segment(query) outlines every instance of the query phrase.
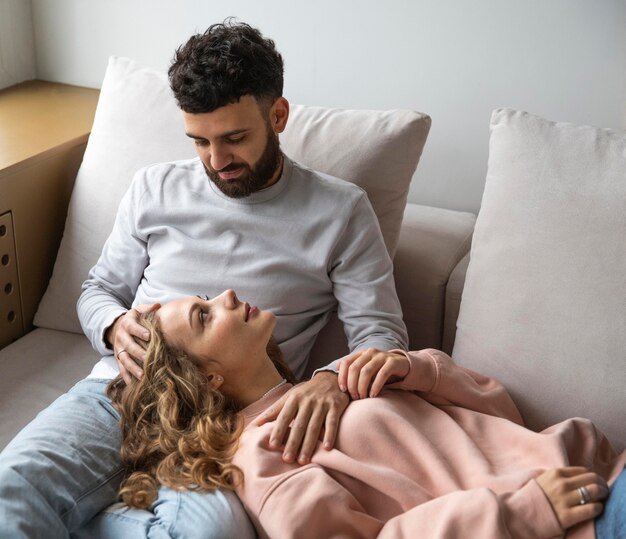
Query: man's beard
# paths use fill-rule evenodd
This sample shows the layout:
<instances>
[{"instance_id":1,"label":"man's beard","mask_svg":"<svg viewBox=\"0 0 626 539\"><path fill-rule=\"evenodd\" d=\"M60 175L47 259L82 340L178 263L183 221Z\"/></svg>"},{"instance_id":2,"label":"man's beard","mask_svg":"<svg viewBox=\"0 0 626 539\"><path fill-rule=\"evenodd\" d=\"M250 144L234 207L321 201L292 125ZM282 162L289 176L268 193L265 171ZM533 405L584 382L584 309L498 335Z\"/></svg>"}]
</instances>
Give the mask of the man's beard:
<instances>
[{"instance_id":1,"label":"man's beard","mask_svg":"<svg viewBox=\"0 0 626 539\"><path fill-rule=\"evenodd\" d=\"M278 137L274 132L268 129L267 143L262 155L253 167L242 163L232 163L219 171L222 172L228 172L243 167L244 170L239 177L233 179L225 180L220 177L218 172L209 165L205 164L205 171L212 182L227 196L231 198L244 198L262 189L272 178L279 167L282 155L280 148Z\"/></svg>"}]
</instances>

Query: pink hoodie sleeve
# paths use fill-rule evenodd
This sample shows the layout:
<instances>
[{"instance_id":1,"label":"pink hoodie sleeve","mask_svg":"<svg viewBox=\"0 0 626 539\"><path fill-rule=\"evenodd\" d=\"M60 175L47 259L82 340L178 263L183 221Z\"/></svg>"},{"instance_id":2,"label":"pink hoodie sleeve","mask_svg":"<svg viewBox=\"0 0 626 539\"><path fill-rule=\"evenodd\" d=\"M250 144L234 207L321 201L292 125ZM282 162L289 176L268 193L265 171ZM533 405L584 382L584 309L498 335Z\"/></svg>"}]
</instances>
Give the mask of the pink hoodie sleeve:
<instances>
[{"instance_id":1,"label":"pink hoodie sleeve","mask_svg":"<svg viewBox=\"0 0 626 539\"><path fill-rule=\"evenodd\" d=\"M388 387L419 392L423 398L438 406L452 405L494 416L508 419L518 424L524 424L521 416L513 401L504 387L493 379L462 367L455 365L452 359L445 353L434 349L426 349L413 352L393 351L405 354L410 362L410 371L403 381L388 385Z\"/></svg>"},{"instance_id":2,"label":"pink hoodie sleeve","mask_svg":"<svg viewBox=\"0 0 626 539\"><path fill-rule=\"evenodd\" d=\"M266 537L277 538L316 539L320 537L344 537L354 539L362 538L435 537L457 538L476 537L546 538L561 537L563 533L546 497L535 481L531 481L517 492L498 496L488 489L477 489L452 493L420 505L384 523L367 514L356 498L318 466L310 465L291 475L272 489L266 496L259 512L258 520Z\"/></svg>"}]
</instances>

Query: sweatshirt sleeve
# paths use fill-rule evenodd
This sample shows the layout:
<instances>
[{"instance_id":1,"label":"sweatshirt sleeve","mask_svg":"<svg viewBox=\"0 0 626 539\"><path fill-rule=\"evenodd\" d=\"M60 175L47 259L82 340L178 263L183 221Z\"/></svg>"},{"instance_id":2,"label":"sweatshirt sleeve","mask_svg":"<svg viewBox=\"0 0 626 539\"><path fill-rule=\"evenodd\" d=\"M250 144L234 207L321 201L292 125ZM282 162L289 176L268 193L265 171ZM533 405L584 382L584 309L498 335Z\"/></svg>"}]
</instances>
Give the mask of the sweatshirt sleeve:
<instances>
[{"instance_id":1,"label":"sweatshirt sleeve","mask_svg":"<svg viewBox=\"0 0 626 539\"><path fill-rule=\"evenodd\" d=\"M548 500L536 481L532 480L516 492L498 495L487 488L457 491L417 506L385 523L377 536L381 539L394 539L398 537L444 537L448 538L485 537L509 537L513 539L526 539L530 537L538 539L547 539L563 537L564 533Z\"/></svg>"},{"instance_id":2,"label":"sweatshirt sleeve","mask_svg":"<svg viewBox=\"0 0 626 539\"><path fill-rule=\"evenodd\" d=\"M391 384L387 387L420 392L421 397L438 406L453 405L486 414L507 419L521 425L523 421L519 412L512 399L502 384L493 379L457 365L453 361L448 355L441 351L433 349L428 349L411 352L397 351L405 354L411 363L409 372L403 381Z\"/></svg>"},{"instance_id":3,"label":"sweatshirt sleeve","mask_svg":"<svg viewBox=\"0 0 626 539\"><path fill-rule=\"evenodd\" d=\"M399 537L440 537L455 538L478 537L544 538L561 537L563 532L547 499L535 481L531 481L517 492L498 495L487 489L476 489L451 493L419 505L385 522L368 515L357 499L346 489L318 466L309 466L290 476L271 489L266 495L258 514L258 523L267 537L295 538L300 539L326 537L335 537L395 539Z\"/></svg>"},{"instance_id":4,"label":"sweatshirt sleeve","mask_svg":"<svg viewBox=\"0 0 626 539\"><path fill-rule=\"evenodd\" d=\"M348 221L334 248L329 270L335 297L338 303L338 317L343 323L348 345L351 352L370 347L385 350L396 348L406 350L408 346L408 337L395 287L392 262L386 248L379 226L378 221L365 192L362 192L355 205ZM336 364L337 357L327 368L337 371Z\"/></svg>"},{"instance_id":5,"label":"sweatshirt sleeve","mask_svg":"<svg viewBox=\"0 0 626 539\"><path fill-rule=\"evenodd\" d=\"M147 245L145 239L141 238L137 231L137 211L143 190L141 179L146 172L142 170L136 174L130 187L120 203L112 231L105 244L96 265L91 269L82 287L82 292L77 303L77 311L83 330L95 349L103 355L111 354L111 350L106 347L104 334L113 321L130 308L148 261Z\"/></svg>"}]
</instances>

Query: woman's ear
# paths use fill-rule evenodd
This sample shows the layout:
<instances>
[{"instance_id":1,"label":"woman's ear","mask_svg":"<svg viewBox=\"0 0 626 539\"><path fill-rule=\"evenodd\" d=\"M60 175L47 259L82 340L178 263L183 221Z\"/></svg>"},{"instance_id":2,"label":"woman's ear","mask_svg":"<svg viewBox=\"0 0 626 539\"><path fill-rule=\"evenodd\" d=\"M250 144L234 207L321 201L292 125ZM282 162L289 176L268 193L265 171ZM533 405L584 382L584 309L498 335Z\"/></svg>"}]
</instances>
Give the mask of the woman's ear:
<instances>
[{"instance_id":1,"label":"woman's ear","mask_svg":"<svg viewBox=\"0 0 626 539\"><path fill-rule=\"evenodd\" d=\"M218 390L220 388L224 381L223 377L221 375L213 373L209 373L207 377L209 387L214 390Z\"/></svg>"}]
</instances>

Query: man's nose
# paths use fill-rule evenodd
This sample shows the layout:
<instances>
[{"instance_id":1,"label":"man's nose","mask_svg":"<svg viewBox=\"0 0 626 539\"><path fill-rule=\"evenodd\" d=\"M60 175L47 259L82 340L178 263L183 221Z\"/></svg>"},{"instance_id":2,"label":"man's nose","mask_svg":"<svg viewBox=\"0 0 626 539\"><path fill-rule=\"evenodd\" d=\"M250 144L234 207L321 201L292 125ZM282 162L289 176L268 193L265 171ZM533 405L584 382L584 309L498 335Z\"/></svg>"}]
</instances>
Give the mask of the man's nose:
<instances>
[{"instance_id":1,"label":"man's nose","mask_svg":"<svg viewBox=\"0 0 626 539\"><path fill-rule=\"evenodd\" d=\"M210 162L211 166L214 170L219 171L231 164L232 160L232 155L226 147L215 144L211 146L210 155Z\"/></svg>"}]
</instances>

